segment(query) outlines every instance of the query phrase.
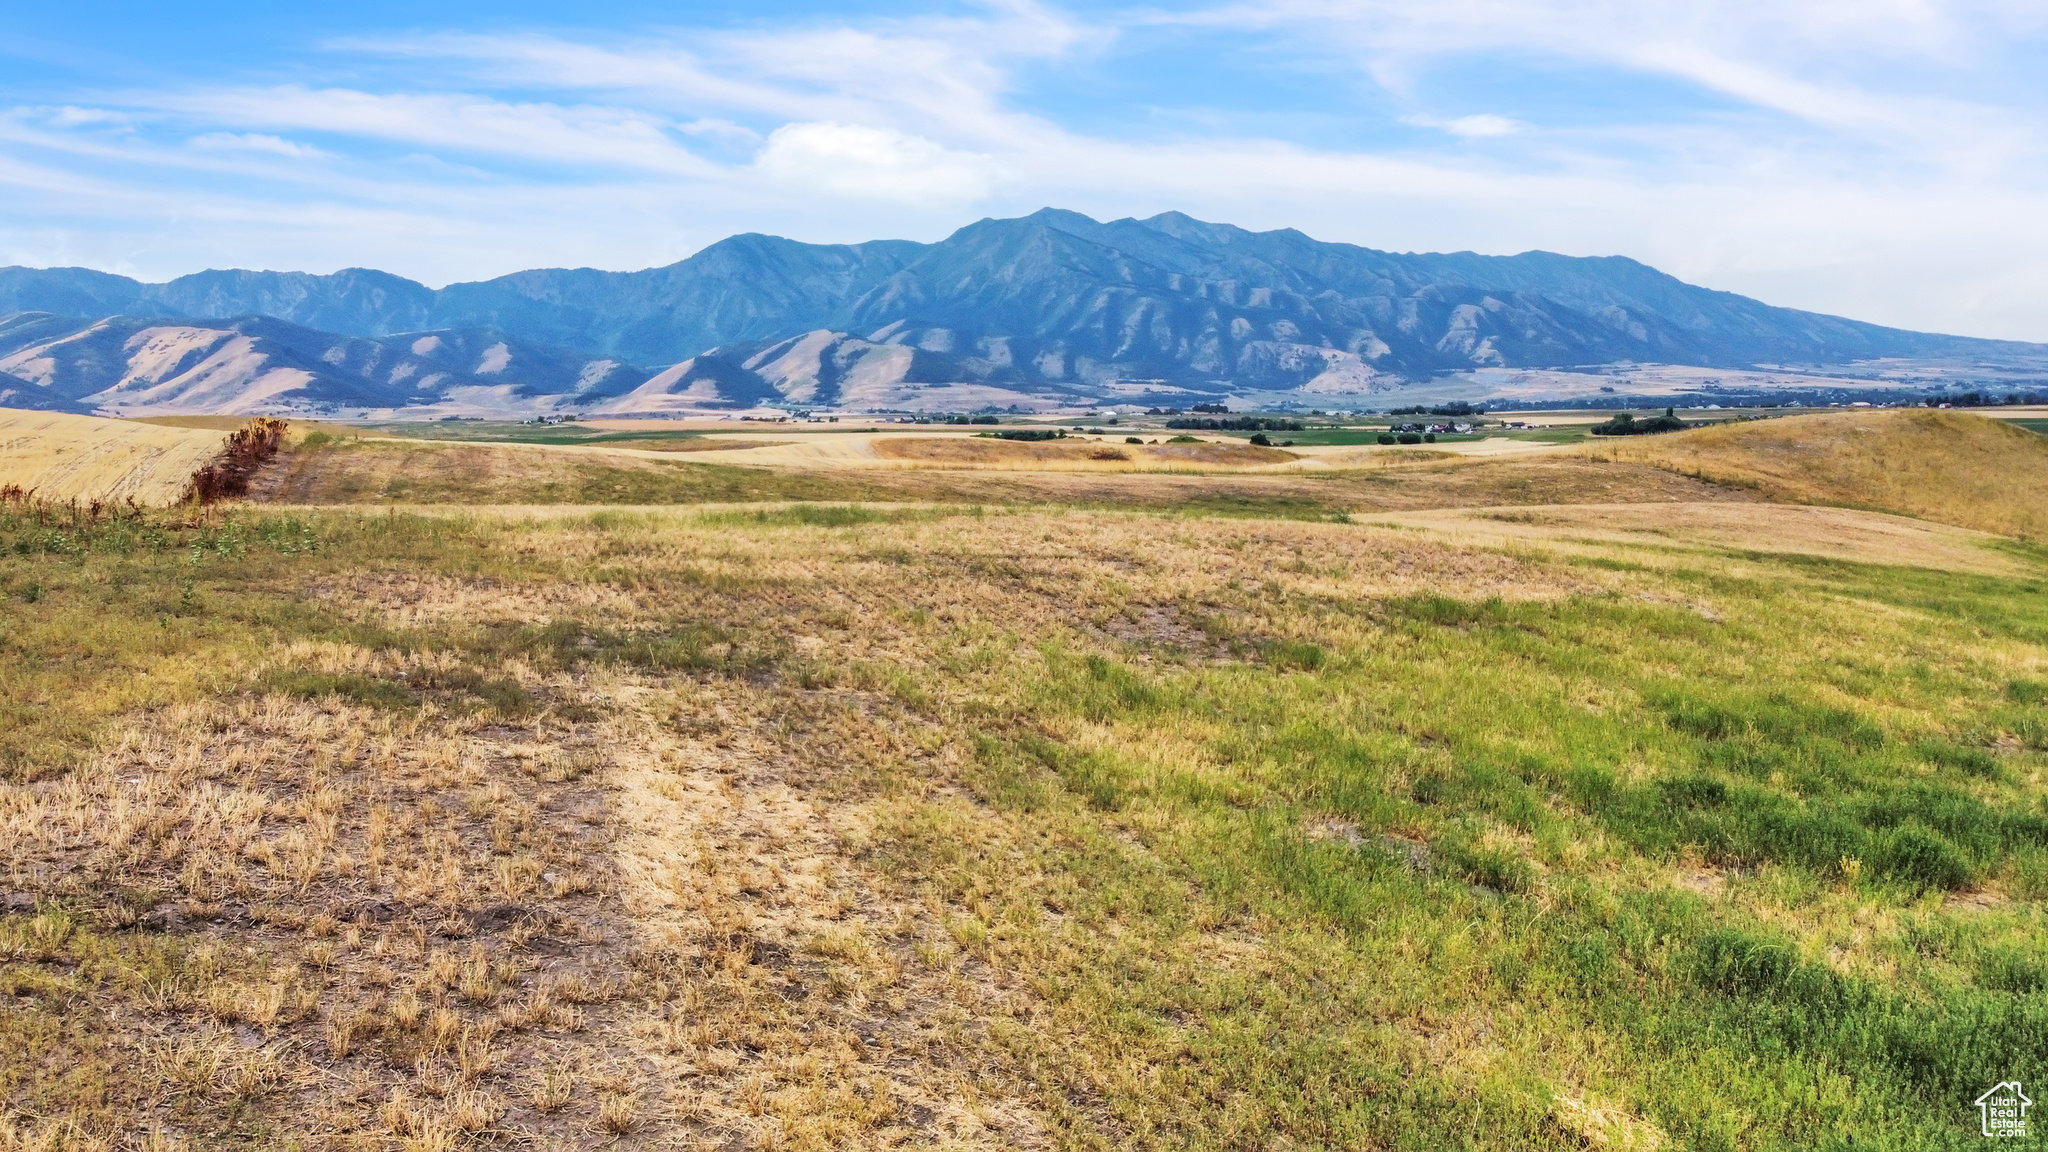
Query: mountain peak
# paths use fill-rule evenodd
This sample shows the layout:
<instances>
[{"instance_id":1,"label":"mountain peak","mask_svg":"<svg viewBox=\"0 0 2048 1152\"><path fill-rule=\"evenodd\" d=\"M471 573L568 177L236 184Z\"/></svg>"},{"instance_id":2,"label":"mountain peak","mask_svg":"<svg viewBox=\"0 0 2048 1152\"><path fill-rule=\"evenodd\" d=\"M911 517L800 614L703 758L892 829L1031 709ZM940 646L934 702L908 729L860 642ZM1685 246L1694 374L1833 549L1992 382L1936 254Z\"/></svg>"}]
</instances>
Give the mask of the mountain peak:
<instances>
[{"instance_id":1,"label":"mountain peak","mask_svg":"<svg viewBox=\"0 0 2048 1152\"><path fill-rule=\"evenodd\" d=\"M1293 228L1256 232L1174 211L1107 221L1050 206L1022 217L979 220L935 244L888 240L821 245L755 232L728 237L675 264L633 272L541 268L435 290L380 270L354 267L329 274L214 269L155 286L85 269L0 269L0 312L49 312L0 325L0 369L41 387L38 347L99 322L112 334L152 331L163 349L182 341L253 339L276 370L307 374L299 403L338 403L344 395L418 411L437 410L458 387L481 410L530 411L585 399L669 411L692 405L761 402L882 407L1045 407L1153 395L1162 406L1231 395L1358 396L1485 367L1556 370L1629 362L1726 368L1785 363L1840 364L1883 357L1999 357L2048 367L2048 348L1922 335L1785 309L1687 284L1627 257L1397 253L1316 240ZM94 356L69 362L78 388L133 367L112 336L77 345Z\"/></svg>"}]
</instances>

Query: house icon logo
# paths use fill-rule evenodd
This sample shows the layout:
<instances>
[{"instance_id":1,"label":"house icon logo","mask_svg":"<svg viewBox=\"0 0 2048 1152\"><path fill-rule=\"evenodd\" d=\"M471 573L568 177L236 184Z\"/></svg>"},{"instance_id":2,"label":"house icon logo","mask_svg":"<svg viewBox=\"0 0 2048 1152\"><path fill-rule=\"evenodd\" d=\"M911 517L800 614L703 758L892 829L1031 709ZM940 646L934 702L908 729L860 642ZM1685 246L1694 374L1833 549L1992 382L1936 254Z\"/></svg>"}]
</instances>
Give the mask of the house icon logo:
<instances>
[{"instance_id":1,"label":"house icon logo","mask_svg":"<svg viewBox=\"0 0 2048 1152\"><path fill-rule=\"evenodd\" d=\"M2027 1136L2026 1113L2032 1102L2023 1092L2019 1081L1998 1083L1975 1100L1980 1109L1982 1135L1986 1137L2010 1137L2023 1138Z\"/></svg>"}]
</instances>

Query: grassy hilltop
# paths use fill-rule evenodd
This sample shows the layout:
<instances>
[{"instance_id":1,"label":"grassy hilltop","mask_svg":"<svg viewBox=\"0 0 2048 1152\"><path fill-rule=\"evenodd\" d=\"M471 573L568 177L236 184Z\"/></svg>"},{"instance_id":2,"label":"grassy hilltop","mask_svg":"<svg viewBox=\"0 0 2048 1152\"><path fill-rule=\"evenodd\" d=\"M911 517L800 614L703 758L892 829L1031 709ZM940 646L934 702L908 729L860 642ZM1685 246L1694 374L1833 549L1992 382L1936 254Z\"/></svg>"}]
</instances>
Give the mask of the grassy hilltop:
<instances>
[{"instance_id":1,"label":"grassy hilltop","mask_svg":"<svg viewBox=\"0 0 2048 1152\"><path fill-rule=\"evenodd\" d=\"M1773 421L1523 456L1380 455L1318 471L1190 474L766 465L321 436L276 462L252 504L103 516L16 500L0 516L0 1148L1910 1148L1975 1146L1979 1092L2048 1072L2048 564L2030 502L1979 478L2038 476L2041 443L1967 417L1862 415ZM1863 470L1858 435L1882 445L1896 484Z\"/></svg>"}]
</instances>

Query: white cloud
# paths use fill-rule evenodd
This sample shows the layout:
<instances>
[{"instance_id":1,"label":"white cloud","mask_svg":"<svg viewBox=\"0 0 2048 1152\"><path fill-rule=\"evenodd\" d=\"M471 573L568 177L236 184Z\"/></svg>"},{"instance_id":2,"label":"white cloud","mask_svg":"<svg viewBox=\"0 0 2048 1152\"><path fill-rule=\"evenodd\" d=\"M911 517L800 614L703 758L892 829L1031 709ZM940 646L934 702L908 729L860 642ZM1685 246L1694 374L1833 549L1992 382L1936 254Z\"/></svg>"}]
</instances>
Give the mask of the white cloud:
<instances>
[{"instance_id":1,"label":"white cloud","mask_svg":"<svg viewBox=\"0 0 2048 1152\"><path fill-rule=\"evenodd\" d=\"M66 105L49 111L46 115L46 121L50 126L58 128L69 128L92 125L126 125L130 119L122 113L100 108L86 108Z\"/></svg>"},{"instance_id":2,"label":"white cloud","mask_svg":"<svg viewBox=\"0 0 2048 1152\"><path fill-rule=\"evenodd\" d=\"M271 135L256 133L211 132L192 138L190 143L193 147L211 150L260 152L295 158L309 158L326 156L321 150Z\"/></svg>"},{"instance_id":3,"label":"white cloud","mask_svg":"<svg viewBox=\"0 0 2048 1152\"><path fill-rule=\"evenodd\" d=\"M988 194L996 176L987 156L952 152L931 141L886 129L826 122L788 124L774 130L754 164L775 183L798 190L884 199L919 204L974 202Z\"/></svg>"},{"instance_id":4,"label":"white cloud","mask_svg":"<svg viewBox=\"0 0 2048 1152\"><path fill-rule=\"evenodd\" d=\"M262 126L433 146L459 152L476 152L563 164L595 164L676 174L708 175L711 168L668 137L666 119L637 110L590 105L564 106L546 103L516 103L470 94L381 94L348 89L286 86L273 88L202 90L147 98L155 109L237 126Z\"/></svg>"},{"instance_id":5,"label":"white cloud","mask_svg":"<svg viewBox=\"0 0 2048 1152\"><path fill-rule=\"evenodd\" d=\"M1477 114L1448 119L1422 114L1415 114L1403 118L1404 122L1421 127L1437 128L1456 136L1474 138L1506 136L1522 131L1527 125L1519 121L1492 114Z\"/></svg>"},{"instance_id":6,"label":"white cloud","mask_svg":"<svg viewBox=\"0 0 2048 1152\"><path fill-rule=\"evenodd\" d=\"M0 263L61 250L165 275L228 262L318 268L371 263L436 282L553 263L635 268L670 261L729 232L763 229L813 240L934 239L973 216L1061 205L1103 216L1181 211L1386 248L1629 254L1694 280L1788 304L1906 326L2048 339L2048 70L2031 69L2048 6L2004 0L1344 0L1277 0L1175 13L1141 10L1085 18L1030 4L991 5L975 16L801 22L633 39L452 35L350 40L337 47L403 61L408 77L346 84L201 85L0 115ZM1383 148L1204 131L1156 132L1140 107L1091 117L1086 131L1036 98L1070 78L1122 66L1120 52L1184 34L1226 36L1283 69L1298 61L1379 83L1380 105L1331 103L1326 121L1396 119L1442 131ZM1460 72L1506 58L1619 91L1646 77L1698 97L1671 108L1608 107L1601 123L1572 123L1490 87L1480 103L1429 104Z\"/></svg>"}]
</instances>

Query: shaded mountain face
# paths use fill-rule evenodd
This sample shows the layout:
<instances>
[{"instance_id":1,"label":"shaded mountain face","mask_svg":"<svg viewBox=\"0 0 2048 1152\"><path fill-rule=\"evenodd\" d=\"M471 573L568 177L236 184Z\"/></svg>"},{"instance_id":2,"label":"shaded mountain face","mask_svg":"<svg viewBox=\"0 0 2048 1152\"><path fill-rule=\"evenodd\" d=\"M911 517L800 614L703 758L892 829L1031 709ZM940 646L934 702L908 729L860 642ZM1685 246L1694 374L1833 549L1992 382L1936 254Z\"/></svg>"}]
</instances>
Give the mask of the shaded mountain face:
<instances>
[{"instance_id":1,"label":"shaded mountain face","mask_svg":"<svg viewBox=\"0 0 2048 1152\"><path fill-rule=\"evenodd\" d=\"M1838 364L1881 357L2044 357L2048 348L1914 333L1783 308L1687 284L1629 259L1553 255L1401 254L1317 241L1294 230L1255 232L1172 213L1106 222L1050 208L1021 219L981 220L932 245L902 241L820 246L754 234L730 237L675 265L632 273L550 268L434 290L389 274L355 268L330 275L214 270L155 286L81 269L0 269L0 307L79 316L148 317L246 326L258 315L342 337L259 337L279 349L358 337L385 349L371 369L314 368L320 395L392 398L406 386L390 379L368 392L372 376L409 357L422 364L407 380L441 373L464 389L499 388L507 405L588 405L621 412L755 404L897 407L1213 397L1248 393L1363 394L1434 375L1478 368L1565 368L1636 362L1732 367L1779 363ZM413 404L452 402L430 389ZM483 405L492 392L462 392Z\"/></svg>"},{"instance_id":2,"label":"shaded mountain face","mask_svg":"<svg viewBox=\"0 0 2048 1152\"><path fill-rule=\"evenodd\" d=\"M534 270L482 282L450 285L439 293L433 315L433 327L488 327L517 332L530 339L642 363L672 364L727 343L780 338L825 324L859 293L900 269L925 246L902 240L855 245L814 245L748 233L726 239L675 265L626 274L593 270Z\"/></svg>"},{"instance_id":3,"label":"shaded mountain face","mask_svg":"<svg viewBox=\"0 0 2048 1152\"><path fill-rule=\"evenodd\" d=\"M384 272L351 268L324 277L303 273L208 271L182 277L148 291L144 298L163 316L218 319L257 315L285 320L305 327L363 337L429 329L436 294L419 283Z\"/></svg>"}]
</instances>

